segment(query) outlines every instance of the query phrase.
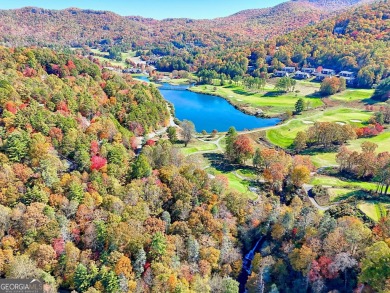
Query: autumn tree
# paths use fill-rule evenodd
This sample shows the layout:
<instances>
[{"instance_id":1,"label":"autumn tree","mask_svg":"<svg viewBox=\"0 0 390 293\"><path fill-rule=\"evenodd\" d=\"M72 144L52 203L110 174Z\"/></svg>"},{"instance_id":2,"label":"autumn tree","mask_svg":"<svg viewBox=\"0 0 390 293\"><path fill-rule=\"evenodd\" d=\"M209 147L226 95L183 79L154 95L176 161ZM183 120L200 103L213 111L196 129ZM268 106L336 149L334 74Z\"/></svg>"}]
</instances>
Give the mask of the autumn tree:
<instances>
[{"instance_id":1,"label":"autumn tree","mask_svg":"<svg viewBox=\"0 0 390 293\"><path fill-rule=\"evenodd\" d=\"M297 187L301 187L304 184L309 182L310 178L310 170L306 167L308 166L301 165L299 165L292 168L291 175L292 184Z\"/></svg>"},{"instance_id":2,"label":"autumn tree","mask_svg":"<svg viewBox=\"0 0 390 293\"><path fill-rule=\"evenodd\" d=\"M321 94L326 96L328 95L332 95L338 92L345 90L345 81L343 78L343 82L340 78L334 77L327 77L322 81L320 90Z\"/></svg>"},{"instance_id":3,"label":"autumn tree","mask_svg":"<svg viewBox=\"0 0 390 293\"><path fill-rule=\"evenodd\" d=\"M254 152L252 143L249 137L245 135L240 135L234 140L233 145L234 161L235 161L239 163L243 163L252 156Z\"/></svg>"},{"instance_id":4,"label":"autumn tree","mask_svg":"<svg viewBox=\"0 0 390 293\"><path fill-rule=\"evenodd\" d=\"M297 152L298 153L303 150L307 147L307 136L306 132L300 131L300 133L299 131L294 139L293 146L294 148Z\"/></svg>"}]
</instances>

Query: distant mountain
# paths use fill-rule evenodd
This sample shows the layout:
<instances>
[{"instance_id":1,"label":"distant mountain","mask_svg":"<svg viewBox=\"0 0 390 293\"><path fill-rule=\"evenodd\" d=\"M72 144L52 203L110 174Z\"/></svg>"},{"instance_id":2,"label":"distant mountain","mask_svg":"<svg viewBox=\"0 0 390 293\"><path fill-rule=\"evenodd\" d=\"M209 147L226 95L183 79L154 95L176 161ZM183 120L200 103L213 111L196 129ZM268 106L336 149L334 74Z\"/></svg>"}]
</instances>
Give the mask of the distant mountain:
<instances>
[{"instance_id":1,"label":"distant mountain","mask_svg":"<svg viewBox=\"0 0 390 293\"><path fill-rule=\"evenodd\" d=\"M338 10L352 6L366 3L373 2L372 0L293 0L291 1L304 2L308 2L318 7L335 10Z\"/></svg>"},{"instance_id":2,"label":"distant mountain","mask_svg":"<svg viewBox=\"0 0 390 293\"><path fill-rule=\"evenodd\" d=\"M116 43L124 42L136 46L143 46L153 43L173 43L177 46L207 46L266 39L315 23L332 15L335 5L332 5L332 10L328 9L328 2L340 3L338 9L361 2L357 0L316 0L286 2L271 8L247 10L239 12L230 16L208 20L174 19L157 20L135 16L123 17L114 13L106 11L83 10L75 8L71 8L63 10L53 10L31 7L12 10L0 10L0 43L13 46L18 45L95 45L103 40Z\"/></svg>"}]
</instances>

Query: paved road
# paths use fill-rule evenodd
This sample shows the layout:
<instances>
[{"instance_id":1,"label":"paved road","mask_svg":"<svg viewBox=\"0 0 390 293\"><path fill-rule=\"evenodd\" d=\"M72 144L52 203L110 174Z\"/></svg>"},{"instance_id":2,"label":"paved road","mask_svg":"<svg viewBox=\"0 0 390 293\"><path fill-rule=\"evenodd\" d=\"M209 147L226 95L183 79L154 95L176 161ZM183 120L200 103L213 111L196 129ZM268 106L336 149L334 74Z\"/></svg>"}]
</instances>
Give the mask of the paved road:
<instances>
[{"instance_id":1,"label":"paved road","mask_svg":"<svg viewBox=\"0 0 390 293\"><path fill-rule=\"evenodd\" d=\"M305 184L304 183L303 188L306 191L307 195L308 198L313 205L314 206L319 210L324 211L328 210L333 206L338 205L338 203L335 203L331 205L327 206L321 206L316 202L314 198L310 197L309 194L310 191L313 187L313 185Z\"/></svg>"}]
</instances>

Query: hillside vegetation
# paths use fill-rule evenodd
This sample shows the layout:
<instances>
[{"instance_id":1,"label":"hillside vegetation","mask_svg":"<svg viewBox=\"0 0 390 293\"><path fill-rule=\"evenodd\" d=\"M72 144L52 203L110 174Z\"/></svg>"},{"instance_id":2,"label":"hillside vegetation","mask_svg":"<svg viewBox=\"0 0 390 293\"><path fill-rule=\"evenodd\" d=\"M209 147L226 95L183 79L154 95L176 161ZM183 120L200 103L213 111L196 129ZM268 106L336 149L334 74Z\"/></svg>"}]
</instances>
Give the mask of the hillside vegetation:
<instances>
[{"instance_id":1,"label":"hillside vegetation","mask_svg":"<svg viewBox=\"0 0 390 293\"><path fill-rule=\"evenodd\" d=\"M59 11L30 7L13 10L0 10L0 20L3 24L0 29L1 40L4 44L15 45L71 45L75 46L84 45L96 45L103 40L108 40L109 44L119 43L135 47L144 47L151 44L173 44L179 48L187 46L201 47L229 43L246 42L273 37L318 21L330 15L327 9L308 2L299 3L291 1L269 8L243 11L233 15L210 20L174 19L167 19L160 21L152 19L132 16L123 17L111 12L103 11L83 10L72 8ZM339 5L340 9L345 9L346 5Z\"/></svg>"}]
</instances>

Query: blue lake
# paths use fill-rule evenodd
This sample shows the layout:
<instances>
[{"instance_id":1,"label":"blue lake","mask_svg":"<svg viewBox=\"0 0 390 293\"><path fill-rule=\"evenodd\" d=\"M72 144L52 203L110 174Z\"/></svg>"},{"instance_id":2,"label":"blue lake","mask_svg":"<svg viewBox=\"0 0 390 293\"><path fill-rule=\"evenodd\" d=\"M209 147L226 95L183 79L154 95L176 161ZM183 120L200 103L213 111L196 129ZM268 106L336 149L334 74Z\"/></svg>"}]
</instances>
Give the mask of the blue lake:
<instances>
[{"instance_id":1,"label":"blue lake","mask_svg":"<svg viewBox=\"0 0 390 293\"><path fill-rule=\"evenodd\" d=\"M211 132L214 128L220 132L227 131L232 125L239 131L265 127L275 125L281 120L277 118L260 118L243 113L235 108L224 99L220 97L195 93L187 90L188 86L174 86L167 84L163 84L159 89L164 98L173 104L175 109L175 116L180 120L186 119L192 121L195 125L197 132L204 130ZM141 80L147 81L147 77L136 77Z\"/></svg>"}]
</instances>

